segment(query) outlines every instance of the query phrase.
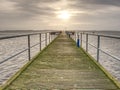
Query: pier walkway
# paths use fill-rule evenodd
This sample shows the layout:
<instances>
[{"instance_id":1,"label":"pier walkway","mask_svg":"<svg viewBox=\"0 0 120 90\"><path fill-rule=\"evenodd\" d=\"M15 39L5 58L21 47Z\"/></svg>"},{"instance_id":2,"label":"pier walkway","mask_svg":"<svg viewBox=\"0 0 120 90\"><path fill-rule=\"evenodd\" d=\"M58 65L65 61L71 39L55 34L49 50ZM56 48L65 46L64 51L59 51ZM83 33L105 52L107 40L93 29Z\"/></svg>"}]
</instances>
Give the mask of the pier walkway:
<instances>
[{"instance_id":1,"label":"pier walkway","mask_svg":"<svg viewBox=\"0 0 120 90\"><path fill-rule=\"evenodd\" d=\"M40 53L38 57L20 74L12 83L5 88L5 90L104 90L108 89L117 90L118 88L104 73L87 55L83 52L81 48L77 48L74 41L68 37L63 33L44 50Z\"/></svg>"}]
</instances>

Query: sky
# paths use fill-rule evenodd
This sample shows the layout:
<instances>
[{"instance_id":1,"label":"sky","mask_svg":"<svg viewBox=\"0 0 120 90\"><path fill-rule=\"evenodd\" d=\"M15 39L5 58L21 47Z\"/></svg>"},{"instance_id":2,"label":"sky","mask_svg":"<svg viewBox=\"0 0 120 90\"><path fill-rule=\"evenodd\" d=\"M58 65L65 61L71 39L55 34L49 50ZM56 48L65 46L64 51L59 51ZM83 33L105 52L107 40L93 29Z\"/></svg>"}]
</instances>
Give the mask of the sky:
<instances>
[{"instance_id":1,"label":"sky","mask_svg":"<svg viewBox=\"0 0 120 90\"><path fill-rule=\"evenodd\" d=\"M0 30L47 30L45 29L54 30L115 30L120 31L120 0L0 0ZM58 17L61 11L66 11L68 12L70 16L69 19L65 20L61 18Z\"/></svg>"}]
</instances>

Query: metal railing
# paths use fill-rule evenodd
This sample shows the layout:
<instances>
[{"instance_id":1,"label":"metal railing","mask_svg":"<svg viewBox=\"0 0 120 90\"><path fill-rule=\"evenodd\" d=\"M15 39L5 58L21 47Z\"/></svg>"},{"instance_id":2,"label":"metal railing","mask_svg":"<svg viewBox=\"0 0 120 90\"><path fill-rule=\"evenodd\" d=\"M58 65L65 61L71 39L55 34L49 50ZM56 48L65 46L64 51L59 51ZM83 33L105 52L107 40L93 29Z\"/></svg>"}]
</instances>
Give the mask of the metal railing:
<instances>
[{"instance_id":1,"label":"metal railing","mask_svg":"<svg viewBox=\"0 0 120 90\"><path fill-rule=\"evenodd\" d=\"M42 43L45 42L45 47L53 40L58 36L60 32L58 31L51 31L47 32L42 32L38 33L38 31L36 34L36 32L32 34L28 34L14 35L2 37L0 37L0 42L2 40L14 38L23 37L27 37L27 43L28 41L27 46L27 48L19 52L14 54L15 55L11 55L11 56L6 58L6 59L0 61L0 65L1 64L19 55L27 51L28 51L28 60L30 61L32 57L31 56L31 52L32 54L31 50L32 48L39 45L39 49L41 52L42 48ZM39 43L37 43L31 46L31 38L29 38L33 35L39 35ZM42 40L42 34L45 34L44 40ZM54 38L51 37L54 35ZM52 34L53 33L55 34ZM51 38L53 39L50 39Z\"/></svg>"},{"instance_id":2,"label":"metal railing","mask_svg":"<svg viewBox=\"0 0 120 90\"><path fill-rule=\"evenodd\" d=\"M104 35L94 34L82 32L76 32L76 34L75 32L73 36L71 33L71 37L77 42L78 38L80 41L80 45L87 53L89 48L88 45L89 47L89 45L95 48L96 48L97 52L96 54L98 55L96 55L97 57L96 59L98 63L100 59L100 51L105 54L115 59L116 60L120 61L120 58L105 51L100 48L101 44L101 38L103 37L110 38L119 39L120 41L120 37L118 36L112 36ZM97 38L96 46L90 43L89 42L89 36L96 36ZM85 43L85 47L83 47L83 45L81 44ZM85 37L85 41L83 38L83 34ZM68 33L70 33L69 31Z\"/></svg>"}]
</instances>

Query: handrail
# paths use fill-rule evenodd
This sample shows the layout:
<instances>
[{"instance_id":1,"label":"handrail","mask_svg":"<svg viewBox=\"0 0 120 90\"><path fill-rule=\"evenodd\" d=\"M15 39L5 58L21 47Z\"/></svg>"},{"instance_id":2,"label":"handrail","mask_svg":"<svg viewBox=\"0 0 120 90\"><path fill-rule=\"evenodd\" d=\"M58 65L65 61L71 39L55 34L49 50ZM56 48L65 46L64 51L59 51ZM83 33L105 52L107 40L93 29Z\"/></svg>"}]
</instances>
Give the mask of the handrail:
<instances>
[{"instance_id":1,"label":"handrail","mask_svg":"<svg viewBox=\"0 0 120 90\"><path fill-rule=\"evenodd\" d=\"M6 36L0 37L0 40L5 39L13 38L26 36L31 35L43 34L47 33L58 32L60 31L48 31L50 32L47 31L45 32L39 32L35 33L37 32L34 33L34 32L30 34L27 34L15 35Z\"/></svg>"},{"instance_id":2,"label":"handrail","mask_svg":"<svg viewBox=\"0 0 120 90\"><path fill-rule=\"evenodd\" d=\"M120 40L120 36L106 35L92 33L84 32L68 31L66 32L69 36L70 37L77 42L77 46L83 48L83 50L87 52L89 56L90 54L92 57L93 58L101 65L105 68L110 71L113 76L112 77L110 76L111 79L114 79L113 75L114 76L118 79L119 79L119 75L116 75L114 72L113 74L111 69L111 72L109 69L111 68L107 68L103 65L105 64L100 62L100 56L101 58L100 54L102 53L105 54L105 55L110 57L110 60L115 60L115 63L120 61L120 57L117 55L109 53L111 52L107 52L107 51L102 49L101 46L101 40L103 40L104 38L111 39L115 40L113 39ZM96 51L95 52L93 55L91 54L89 50L90 50L90 47L88 46L90 46L94 47ZM89 38L90 36L95 36L95 40L96 39L94 42L94 43L89 42L90 39ZM109 76L109 72L107 75ZM94 37L93 38L92 40L94 40ZM81 43L78 43L79 42Z\"/></svg>"},{"instance_id":3,"label":"handrail","mask_svg":"<svg viewBox=\"0 0 120 90\"><path fill-rule=\"evenodd\" d=\"M29 48L25 49L9 57L1 61L0 62L1 65L3 63L14 57L28 50L28 49Z\"/></svg>"},{"instance_id":4,"label":"handrail","mask_svg":"<svg viewBox=\"0 0 120 90\"><path fill-rule=\"evenodd\" d=\"M115 59L118 61L120 61L120 58L117 57L104 51L102 49L98 49L102 52Z\"/></svg>"},{"instance_id":5,"label":"handrail","mask_svg":"<svg viewBox=\"0 0 120 90\"><path fill-rule=\"evenodd\" d=\"M93 33L95 34L90 33L82 32L80 33L85 34L96 36L106 37L111 38L120 39L120 36L108 35L97 34Z\"/></svg>"},{"instance_id":6,"label":"handrail","mask_svg":"<svg viewBox=\"0 0 120 90\"><path fill-rule=\"evenodd\" d=\"M84 33L84 34L89 35L94 35L98 37L97 40L99 42L95 42L97 43L97 48L96 46L97 52L97 61L99 61L99 51L101 51L107 55L119 61L120 61L120 58L116 57L118 56L112 55L109 53L101 49L100 46L101 40L100 42L101 38L101 37L105 37L109 38L120 39L120 37L114 36L102 35L101 35L97 34L99 35L95 34ZM90 43L86 43L86 45L88 44Z\"/></svg>"},{"instance_id":7,"label":"handrail","mask_svg":"<svg viewBox=\"0 0 120 90\"><path fill-rule=\"evenodd\" d=\"M120 61L120 58L117 57L111 54L110 54L99 48L98 49L102 52L115 59L119 61ZM97 47L90 43L88 43L89 45L97 49ZM87 41L82 40L85 42Z\"/></svg>"},{"instance_id":8,"label":"handrail","mask_svg":"<svg viewBox=\"0 0 120 90\"><path fill-rule=\"evenodd\" d=\"M41 46L42 42L45 42L46 43L45 47L46 46L48 45L47 41L48 39L50 44L50 38L51 34L50 33L55 32L53 33L57 32L55 33L61 33L58 31L48 31L50 32L46 31L46 32L36 33L28 34L14 35L10 36L0 37L0 40L8 39L20 37L25 37L23 36L28 37L27 42L28 40L28 48L25 49L7 58L1 61L0 60L0 64L1 64L15 57L24 52L28 50L28 58L30 61L31 57L31 48L36 47L34 46L40 45L40 52L41 50L42 44ZM32 36L33 35L39 35L39 40L40 38L39 43L37 43L31 46L30 44L31 40L30 41L30 36ZM47 36L43 37L46 39L42 40L41 39L43 36L40 34L44 34L47 35L49 32L49 36L50 37L45 37Z\"/></svg>"},{"instance_id":9,"label":"handrail","mask_svg":"<svg viewBox=\"0 0 120 90\"><path fill-rule=\"evenodd\" d=\"M117 60L120 61L120 58L117 57L118 56L113 55L103 50L100 48L100 43L102 42L100 41L101 40L101 37L114 38L114 39L120 39L120 37L119 36L103 35L102 34L88 33L88 32L79 32L79 31L76 32L77 35L78 35L78 37L81 35L81 38L76 38L76 36L75 36L75 41L76 39L81 39L81 44L82 44L82 42L86 42L86 48L85 49L86 49L86 52L88 52L88 45L91 45L93 47L97 49L97 60L99 62L99 57L100 56L99 53L100 51L104 53L107 55ZM95 46L88 42L89 35L92 35L92 36L97 36L97 42L96 42L97 43L97 46ZM86 40L83 40L82 35L86 35ZM74 31L67 31L68 34ZM82 45L81 46L83 48ZM75 35L75 34L74 34Z\"/></svg>"}]
</instances>

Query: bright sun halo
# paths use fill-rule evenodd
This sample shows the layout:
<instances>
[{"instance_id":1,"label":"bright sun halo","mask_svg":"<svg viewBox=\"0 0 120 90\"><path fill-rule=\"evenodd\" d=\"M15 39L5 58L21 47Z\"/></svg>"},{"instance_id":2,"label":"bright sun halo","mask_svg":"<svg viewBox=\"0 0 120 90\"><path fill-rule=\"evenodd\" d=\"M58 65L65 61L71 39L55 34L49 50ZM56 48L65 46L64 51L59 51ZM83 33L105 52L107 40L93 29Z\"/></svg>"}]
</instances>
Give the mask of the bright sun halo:
<instances>
[{"instance_id":1,"label":"bright sun halo","mask_svg":"<svg viewBox=\"0 0 120 90\"><path fill-rule=\"evenodd\" d=\"M68 20L70 17L71 16L69 12L67 11L60 11L58 14L58 18L65 20Z\"/></svg>"}]
</instances>

